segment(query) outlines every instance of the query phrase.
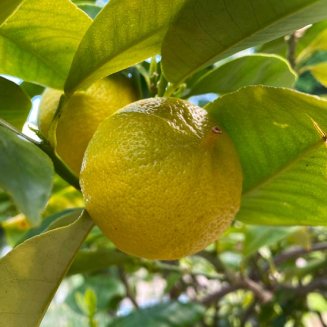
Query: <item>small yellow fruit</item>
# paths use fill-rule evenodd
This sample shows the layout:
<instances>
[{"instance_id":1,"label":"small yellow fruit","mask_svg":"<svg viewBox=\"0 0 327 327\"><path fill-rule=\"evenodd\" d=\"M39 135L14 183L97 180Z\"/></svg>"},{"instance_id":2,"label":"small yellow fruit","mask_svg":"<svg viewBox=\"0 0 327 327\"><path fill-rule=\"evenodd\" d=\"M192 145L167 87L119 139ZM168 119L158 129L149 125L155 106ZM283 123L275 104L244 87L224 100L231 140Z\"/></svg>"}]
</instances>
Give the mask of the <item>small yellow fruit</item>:
<instances>
[{"instance_id":1,"label":"small yellow fruit","mask_svg":"<svg viewBox=\"0 0 327 327\"><path fill-rule=\"evenodd\" d=\"M77 92L73 95L64 103L56 129L56 151L63 160L72 170L78 176L86 147L98 126L104 119L119 109L132 102L137 100L137 93L130 80L120 75L116 75L96 82L85 91ZM58 107L62 91L50 89L46 89L43 95L39 110L38 121L39 128L42 134L48 139L50 126Z\"/></svg>"},{"instance_id":2,"label":"small yellow fruit","mask_svg":"<svg viewBox=\"0 0 327 327\"><path fill-rule=\"evenodd\" d=\"M242 175L238 156L228 135L209 119L205 110L188 102L174 98L152 98L136 102L123 108L105 120L99 127L89 144L84 157L80 181L87 209L94 221L111 240L123 251L130 254L151 259L173 260L198 252L217 239L230 224L240 206Z\"/></svg>"}]
</instances>

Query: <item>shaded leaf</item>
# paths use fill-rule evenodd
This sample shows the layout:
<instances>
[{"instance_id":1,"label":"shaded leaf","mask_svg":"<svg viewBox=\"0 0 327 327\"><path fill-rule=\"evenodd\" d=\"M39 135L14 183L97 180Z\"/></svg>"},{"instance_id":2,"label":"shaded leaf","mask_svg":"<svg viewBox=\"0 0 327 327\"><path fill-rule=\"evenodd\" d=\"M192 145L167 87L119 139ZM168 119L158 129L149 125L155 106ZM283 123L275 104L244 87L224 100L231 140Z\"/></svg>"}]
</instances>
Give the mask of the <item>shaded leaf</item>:
<instances>
[{"instance_id":1,"label":"shaded leaf","mask_svg":"<svg viewBox=\"0 0 327 327\"><path fill-rule=\"evenodd\" d=\"M287 43L285 39L285 37L280 37L280 38L270 41L259 46L255 48L256 52L258 53L262 53L273 54L278 55L284 58L287 58L288 52L288 48Z\"/></svg>"},{"instance_id":2,"label":"shaded leaf","mask_svg":"<svg viewBox=\"0 0 327 327\"><path fill-rule=\"evenodd\" d=\"M115 319L111 324L112 327L133 327L137 326L150 327L156 326L165 327L190 327L195 325L202 317L204 310L199 304L171 302L167 303L161 304L134 312L124 317Z\"/></svg>"},{"instance_id":3,"label":"shaded leaf","mask_svg":"<svg viewBox=\"0 0 327 327\"><path fill-rule=\"evenodd\" d=\"M134 258L116 250L112 249L100 249L96 250L83 250L79 251L67 275L71 275L79 273L92 273L101 270L105 269L111 266L118 266L135 262Z\"/></svg>"},{"instance_id":4,"label":"shaded leaf","mask_svg":"<svg viewBox=\"0 0 327 327\"><path fill-rule=\"evenodd\" d=\"M82 279L80 284L75 288L74 288L65 301L75 312L80 313L82 312L76 297L77 294L85 294L88 290L92 290L97 296L97 304L98 310L108 310L112 301L116 299L122 299L125 295L125 288L121 281L114 277L107 274L100 274L95 276L86 276Z\"/></svg>"},{"instance_id":5,"label":"shaded leaf","mask_svg":"<svg viewBox=\"0 0 327 327\"><path fill-rule=\"evenodd\" d=\"M52 179L54 172L52 163L46 155L34 145L22 139L6 129L0 126L0 186L11 195L20 211L25 214L32 224L38 224L40 221L40 217L49 197L52 186Z\"/></svg>"},{"instance_id":6,"label":"shaded leaf","mask_svg":"<svg viewBox=\"0 0 327 327\"><path fill-rule=\"evenodd\" d=\"M78 2L76 3L80 9L81 9L86 13L87 13L90 18L94 19L100 11L102 8L94 4L85 2L81 1L83 2Z\"/></svg>"},{"instance_id":7,"label":"shaded leaf","mask_svg":"<svg viewBox=\"0 0 327 327\"><path fill-rule=\"evenodd\" d=\"M223 58L244 49L267 42L280 37L306 25L319 21L327 17L327 8L325 0L300 0L279 2L267 0L258 0L246 1L232 0L228 1L220 0L189 0L176 20L169 29L163 43L162 51L164 72L167 79L177 85L198 70Z\"/></svg>"},{"instance_id":8,"label":"shaded leaf","mask_svg":"<svg viewBox=\"0 0 327 327\"><path fill-rule=\"evenodd\" d=\"M324 86L327 87L327 62L323 62L325 63L320 63L315 65L306 67L305 69L310 71L315 78ZM327 39L326 40L327 42Z\"/></svg>"},{"instance_id":9,"label":"shaded leaf","mask_svg":"<svg viewBox=\"0 0 327 327\"><path fill-rule=\"evenodd\" d=\"M31 101L27 94L20 88L20 86L11 81L4 78L0 76L0 118L5 120L18 129L22 129L23 126L27 118L29 111L31 107Z\"/></svg>"},{"instance_id":10,"label":"shaded leaf","mask_svg":"<svg viewBox=\"0 0 327 327\"><path fill-rule=\"evenodd\" d=\"M210 113L229 134L233 140L240 156L244 175L243 194L241 208L237 218L245 222L255 224L284 225L327 225L326 217L327 203L324 196L327 191L327 172L326 168L327 152L327 144L323 134L327 129L327 101L286 89L258 86L244 88L237 92L223 96L207 107Z\"/></svg>"},{"instance_id":11,"label":"shaded leaf","mask_svg":"<svg viewBox=\"0 0 327 327\"><path fill-rule=\"evenodd\" d=\"M31 229L20 239L18 244L19 244L25 241L30 238L38 235L50 229L53 229L53 224L57 221L63 219L61 218L71 217L76 220L81 213L81 209L67 209L67 210L54 214L44 219L40 225L36 227Z\"/></svg>"},{"instance_id":12,"label":"shaded leaf","mask_svg":"<svg viewBox=\"0 0 327 327\"><path fill-rule=\"evenodd\" d=\"M32 98L37 95L41 95L43 93L44 89L44 87L39 85L24 81L24 82L20 84L20 87Z\"/></svg>"},{"instance_id":13,"label":"shaded leaf","mask_svg":"<svg viewBox=\"0 0 327 327\"><path fill-rule=\"evenodd\" d=\"M34 82L56 88L62 89L66 78L74 55L81 40L91 21L84 13L68 0L57 0L55 4L49 0L31 0L24 1L17 11L12 14L0 27L0 73L16 76L27 81Z\"/></svg>"},{"instance_id":14,"label":"shaded leaf","mask_svg":"<svg viewBox=\"0 0 327 327\"><path fill-rule=\"evenodd\" d=\"M244 256L249 256L258 251L261 247L266 246L268 247L282 240L291 234L295 233L299 228L297 227L289 228L291 227L279 227L253 226L249 226L245 235L246 235L244 243L243 252Z\"/></svg>"},{"instance_id":15,"label":"shaded leaf","mask_svg":"<svg viewBox=\"0 0 327 327\"><path fill-rule=\"evenodd\" d=\"M85 212L76 222L68 226L51 231L30 239L18 246L7 255L0 260L0 307L1 323L7 327L18 327L16 326L33 327L39 325L52 298L73 259L75 254L93 225L93 223L88 216Z\"/></svg>"},{"instance_id":16,"label":"shaded leaf","mask_svg":"<svg viewBox=\"0 0 327 327\"><path fill-rule=\"evenodd\" d=\"M23 1L24 0L1 0L0 5L0 25L14 12Z\"/></svg>"},{"instance_id":17,"label":"shaded leaf","mask_svg":"<svg viewBox=\"0 0 327 327\"><path fill-rule=\"evenodd\" d=\"M156 1L148 0L143 0L141 6L139 0L111 0L96 18L84 37L74 58L72 66L65 88L68 93L78 88L85 88L96 80L124 69L154 55L159 53L162 40L167 30L169 24L181 7L185 0Z\"/></svg>"},{"instance_id":18,"label":"shaded leaf","mask_svg":"<svg viewBox=\"0 0 327 327\"><path fill-rule=\"evenodd\" d=\"M257 54L242 57L232 60L210 71L202 76L193 86L189 95L193 95L207 93L215 93L222 94L234 91L244 86L261 84L264 85L291 87L295 84L296 75L286 60L280 57L273 55Z\"/></svg>"},{"instance_id":19,"label":"shaded leaf","mask_svg":"<svg viewBox=\"0 0 327 327\"><path fill-rule=\"evenodd\" d=\"M300 38L296 46L296 59L298 63L307 59L311 56L316 52L320 50L327 50L327 21L323 21L315 24L306 31L303 37Z\"/></svg>"}]
</instances>

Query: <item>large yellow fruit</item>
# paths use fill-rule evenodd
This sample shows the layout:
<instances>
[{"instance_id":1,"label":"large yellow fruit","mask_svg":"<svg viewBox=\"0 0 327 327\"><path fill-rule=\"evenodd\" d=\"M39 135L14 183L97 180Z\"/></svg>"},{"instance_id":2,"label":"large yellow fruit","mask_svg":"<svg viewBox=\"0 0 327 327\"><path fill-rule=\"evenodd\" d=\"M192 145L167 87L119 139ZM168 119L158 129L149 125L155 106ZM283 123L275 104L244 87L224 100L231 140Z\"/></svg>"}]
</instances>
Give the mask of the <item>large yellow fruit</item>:
<instances>
[{"instance_id":1,"label":"large yellow fruit","mask_svg":"<svg viewBox=\"0 0 327 327\"><path fill-rule=\"evenodd\" d=\"M209 119L206 111L185 101L174 98L150 98L133 103L116 112L102 123L90 142L84 157L80 178L82 190L89 214L106 235L123 251L129 254L152 259L172 260L198 252L217 239L230 224L240 206L242 175L238 156L228 135Z\"/></svg>"},{"instance_id":2,"label":"large yellow fruit","mask_svg":"<svg viewBox=\"0 0 327 327\"><path fill-rule=\"evenodd\" d=\"M77 92L66 101L63 106L56 130L56 151L63 160L73 171L78 176L86 147L98 126L104 119L119 109L132 102L137 100L137 93L130 80L120 75L116 75L96 82L85 91ZM39 128L42 134L47 138L49 132L50 126L56 112L62 92L54 89L46 89L41 100L38 121Z\"/></svg>"}]
</instances>

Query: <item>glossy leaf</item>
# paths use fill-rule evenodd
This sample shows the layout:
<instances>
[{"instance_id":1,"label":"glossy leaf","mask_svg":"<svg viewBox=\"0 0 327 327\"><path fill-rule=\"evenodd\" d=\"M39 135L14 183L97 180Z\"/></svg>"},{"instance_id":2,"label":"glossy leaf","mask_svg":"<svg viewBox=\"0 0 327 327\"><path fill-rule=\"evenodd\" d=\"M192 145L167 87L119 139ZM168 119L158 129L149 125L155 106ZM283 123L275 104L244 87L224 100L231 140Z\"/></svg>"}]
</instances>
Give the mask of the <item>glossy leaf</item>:
<instances>
[{"instance_id":1,"label":"glossy leaf","mask_svg":"<svg viewBox=\"0 0 327 327\"><path fill-rule=\"evenodd\" d=\"M258 45L280 37L306 25L319 21L327 17L327 8L325 0L305 0L281 1L259 0L246 1L232 0L228 1L220 0L190 0L183 8L175 22L170 28L164 40L162 50L164 73L168 80L175 84L182 82L198 70L238 51Z\"/></svg>"},{"instance_id":2,"label":"glossy leaf","mask_svg":"<svg viewBox=\"0 0 327 327\"><path fill-rule=\"evenodd\" d=\"M69 76L65 87L66 91L70 92L78 88L85 88L96 80L126 68L139 62L160 52L160 46L169 24L181 7L185 0L176 0L162 1L144 0L141 5L138 0L111 0L96 18L83 39L75 56Z\"/></svg>"},{"instance_id":3,"label":"glossy leaf","mask_svg":"<svg viewBox=\"0 0 327 327\"><path fill-rule=\"evenodd\" d=\"M289 65L287 61L280 57L273 55L256 54L242 57L232 60L210 71L202 76L193 86L189 95L193 95L207 93L215 93L222 94L234 91L244 86L261 84L264 85L290 87L294 85L296 77L295 73Z\"/></svg>"},{"instance_id":4,"label":"glossy leaf","mask_svg":"<svg viewBox=\"0 0 327 327\"><path fill-rule=\"evenodd\" d=\"M56 88L62 89L66 78L74 55L81 40L91 21L91 19L68 0L57 0L54 5L53 1L47 0L31 0L24 1L17 11L12 14L0 27L0 73L16 76L27 81L34 82Z\"/></svg>"},{"instance_id":5,"label":"glossy leaf","mask_svg":"<svg viewBox=\"0 0 327 327\"><path fill-rule=\"evenodd\" d=\"M53 230L36 237L32 238L18 246L7 255L0 260L0 310L1 322L3 326L10 327L24 326L25 327L34 327L39 325L52 298L71 263L76 253L93 225L93 223L88 216L85 212L76 222L66 227Z\"/></svg>"},{"instance_id":6,"label":"glossy leaf","mask_svg":"<svg viewBox=\"0 0 327 327\"><path fill-rule=\"evenodd\" d=\"M40 221L40 217L49 197L52 186L52 178L54 173L52 163L46 155L34 145L20 138L10 131L0 126L0 186L11 195L20 211L26 215L32 224L38 224Z\"/></svg>"},{"instance_id":7,"label":"glossy leaf","mask_svg":"<svg viewBox=\"0 0 327 327\"><path fill-rule=\"evenodd\" d=\"M111 324L112 327L133 327L137 326L150 327L154 326L177 327L183 327L194 326L201 318L203 313L203 309L200 305L191 303L185 303L172 302L168 303L161 304L134 312L129 315L114 320Z\"/></svg>"},{"instance_id":8,"label":"glossy leaf","mask_svg":"<svg viewBox=\"0 0 327 327\"><path fill-rule=\"evenodd\" d=\"M207 107L210 113L229 134L233 140L240 156L244 175L243 193L241 209L236 218L245 222L255 224L284 225L326 225L327 204L325 197L327 190L327 172L326 168L327 154L327 145L324 134L327 129L327 101L286 89L257 86L244 88L237 92L223 96Z\"/></svg>"},{"instance_id":9,"label":"glossy leaf","mask_svg":"<svg viewBox=\"0 0 327 327\"><path fill-rule=\"evenodd\" d=\"M326 87L327 87L327 62L323 62L313 66L306 67L305 69L310 71L313 75L319 82L320 83ZM326 40L327 42L327 39Z\"/></svg>"},{"instance_id":10,"label":"glossy leaf","mask_svg":"<svg viewBox=\"0 0 327 327\"><path fill-rule=\"evenodd\" d=\"M31 107L31 101L28 95L21 89L19 85L0 76L0 118L8 122L12 125L18 129L22 129L23 126L27 118L29 111Z\"/></svg>"}]
</instances>

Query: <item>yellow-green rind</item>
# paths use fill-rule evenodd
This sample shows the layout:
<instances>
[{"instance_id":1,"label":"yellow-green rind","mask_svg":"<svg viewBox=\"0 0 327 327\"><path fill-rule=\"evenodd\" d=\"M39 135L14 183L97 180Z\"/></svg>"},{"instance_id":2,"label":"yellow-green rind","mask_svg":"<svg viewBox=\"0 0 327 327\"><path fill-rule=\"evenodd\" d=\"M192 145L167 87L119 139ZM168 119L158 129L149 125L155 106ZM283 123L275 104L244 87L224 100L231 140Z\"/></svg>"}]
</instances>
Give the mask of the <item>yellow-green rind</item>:
<instances>
[{"instance_id":1,"label":"yellow-green rind","mask_svg":"<svg viewBox=\"0 0 327 327\"><path fill-rule=\"evenodd\" d=\"M220 134L215 123L209 120L204 110L185 101L172 98L153 98L139 101L129 105L108 118L102 123L89 144L83 162L80 181L88 212L105 234L123 251L130 254L151 259L174 260L198 252L217 239L231 223L240 205L242 174L238 156L230 139L224 131Z\"/></svg>"},{"instance_id":2,"label":"yellow-green rind","mask_svg":"<svg viewBox=\"0 0 327 327\"><path fill-rule=\"evenodd\" d=\"M67 99L63 106L57 123L56 132L56 151L59 155L75 174L79 175L81 165L85 150L89 142L98 126L104 119L112 114L117 110L132 102L137 100L137 93L129 78L117 75L98 81L85 91L77 92ZM45 91L40 107L39 120L39 127L42 134L48 138L48 132L58 106L60 98L63 93L60 91L50 89Z\"/></svg>"}]
</instances>

